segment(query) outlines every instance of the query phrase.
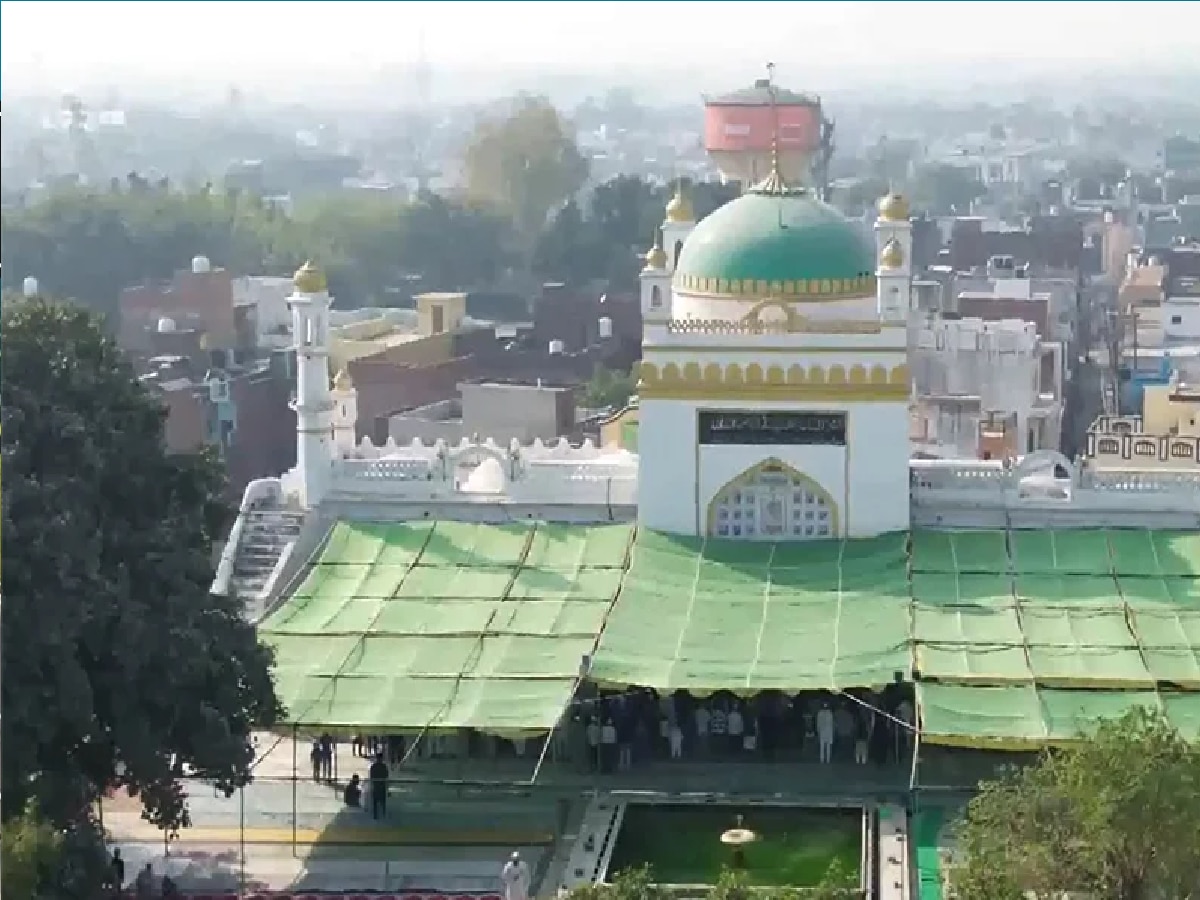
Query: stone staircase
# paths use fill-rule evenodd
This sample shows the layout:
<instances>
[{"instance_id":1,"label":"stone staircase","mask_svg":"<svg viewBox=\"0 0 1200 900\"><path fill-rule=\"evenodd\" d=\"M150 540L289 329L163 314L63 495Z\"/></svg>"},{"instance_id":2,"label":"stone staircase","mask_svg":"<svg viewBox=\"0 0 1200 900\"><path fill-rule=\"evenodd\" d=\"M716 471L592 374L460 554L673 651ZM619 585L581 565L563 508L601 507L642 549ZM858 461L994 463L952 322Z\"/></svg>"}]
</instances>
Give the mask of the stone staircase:
<instances>
[{"instance_id":1,"label":"stone staircase","mask_svg":"<svg viewBox=\"0 0 1200 900\"><path fill-rule=\"evenodd\" d=\"M878 887L876 895L881 900L911 900L913 880L910 870L911 854L908 838L909 830L908 815L903 807L893 804L880 805L878 812L878 829L876 846L878 859Z\"/></svg>"},{"instance_id":2,"label":"stone staircase","mask_svg":"<svg viewBox=\"0 0 1200 900\"><path fill-rule=\"evenodd\" d=\"M548 879L542 894L546 897L561 896L579 887L600 883L605 880L627 804L607 792L592 795L587 804L576 832L562 836L561 847L563 858L552 861L553 879Z\"/></svg>"},{"instance_id":3,"label":"stone staircase","mask_svg":"<svg viewBox=\"0 0 1200 900\"><path fill-rule=\"evenodd\" d=\"M234 559L231 587L249 606L260 604L272 573L288 545L295 541L300 533L304 518L303 511L274 507L257 507L244 513L245 519Z\"/></svg>"}]
</instances>

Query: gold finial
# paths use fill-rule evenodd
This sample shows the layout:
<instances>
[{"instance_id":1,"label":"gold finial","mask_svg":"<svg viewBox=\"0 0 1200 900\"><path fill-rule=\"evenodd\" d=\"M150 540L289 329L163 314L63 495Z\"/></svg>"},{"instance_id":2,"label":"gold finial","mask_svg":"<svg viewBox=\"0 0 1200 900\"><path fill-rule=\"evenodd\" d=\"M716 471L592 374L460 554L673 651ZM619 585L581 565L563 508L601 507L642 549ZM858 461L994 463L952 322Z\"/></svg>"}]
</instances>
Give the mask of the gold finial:
<instances>
[{"instance_id":1,"label":"gold finial","mask_svg":"<svg viewBox=\"0 0 1200 900\"><path fill-rule=\"evenodd\" d=\"M879 258L879 264L881 269L891 270L900 269L904 264L904 254L903 249L900 243L897 239L893 238L886 242L881 250Z\"/></svg>"},{"instance_id":2,"label":"gold finial","mask_svg":"<svg viewBox=\"0 0 1200 900\"><path fill-rule=\"evenodd\" d=\"M666 206L666 218L668 222L689 224L695 221L693 205L683 191L682 178L676 182L675 194Z\"/></svg>"},{"instance_id":3,"label":"gold finial","mask_svg":"<svg viewBox=\"0 0 1200 900\"><path fill-rule=\"evenodd\" d=\"M668 257L662 246L661 232L656 231L655 241L653 246L645 255L645 270L662 270L666 268L668 263Z\"/></svg>"},{"instance_id":4,"label":"gold finial","mask_svg":"<svg viewBox=\"0 0 1200 900\"><path fill-rule=\"evenodd\" d=\"M896 222L907 222L911 213L908 201L902 194L891 192L879 201L878 207L879 219L883 221Z\"/></svg>"},{"instance_id":5,"label":"gold finial","mask_svg":"<svg viewBox=\"0 0 1200 900\"><path fill-rule=\"evenodd\" d=\"M346 392L353 390L354 386L353 381L348 371L343 367L335 376L333 380L333 385L336 390Z\"/></svg>"},{"instance_id":6,"label":"gold finial","mask_svg":"<svg viewBox=\"0 0 1200 900\"><path fill-rule=\"evenodd\" d=\"M791 193L789 187L784 179L780 170L779 145L779 121L774 80L774 63L767 63L768 83L767 87L771 113L772 129L770 152L770 169L766 178L753 189L755 193L771 195L783 195Z\"/></svg>"},{"instance_id":7,"label":"gold finial","mask_svg":"<svg viewBox=\"0 0 1200 900\"><path fill-rule=\"evenodd\" d=\"M293 282L297 292L308 294L324 293L327 289L327 281L324 272L310 260L294 273Z\"/></svg>"}]
</instances>

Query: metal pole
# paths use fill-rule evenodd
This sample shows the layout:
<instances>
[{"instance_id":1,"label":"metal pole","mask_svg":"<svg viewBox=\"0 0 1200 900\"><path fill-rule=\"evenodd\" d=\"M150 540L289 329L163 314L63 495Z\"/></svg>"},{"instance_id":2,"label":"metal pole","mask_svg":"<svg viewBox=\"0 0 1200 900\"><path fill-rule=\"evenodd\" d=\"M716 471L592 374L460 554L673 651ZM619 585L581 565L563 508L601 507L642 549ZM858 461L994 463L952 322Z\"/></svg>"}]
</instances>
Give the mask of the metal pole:
<instances>
[{"instance_id":1,"label":"metal pole","mask_svg":"<svg viewBox=\"0 0 1200 900\"><path fill-rule=\"evenodd\" d=\"M533 771L529 780L529 784L533 785L536 781L551 745L557 726L556 724L555 728L547 732L543 747Z\"/></svg>"},{"instance_id":2,"label":"metal pole","mask_svg":"<svg viewBox=\"0 0 1200 900\"><path fill-rule=\"evenodd\" d=\"M292 850L294 858L297 854L298 832L297 812L298 808L297 794L298 790L298 726L294 726L293 730L292 777Z\"/></svg>"},{"instance_id":3,"label":"metal pole","mask_svg":"<svg viewBox=\"0 0 1200 900\"><path fill-rule=\"evenodd\" d=\"M913 734L914 738L913 743L911 771L910 770L909 792L911 796L915 788L917 777L918 754L920 746L920 741L921 733L920 728L913 728Z\"/></svg>"},{"instance_id":4,"label":"metal pole","mask_svg":"<svg viewBox=\"0 0 1200 900\"><path fill-rule=\"evenodd\" d=\"M239 895L244 897L246 889L246 866L245 811L245 785L242 785L239 790L240 842L239 853L240 857L239 872Z\"/></svg>"}]
</instances>

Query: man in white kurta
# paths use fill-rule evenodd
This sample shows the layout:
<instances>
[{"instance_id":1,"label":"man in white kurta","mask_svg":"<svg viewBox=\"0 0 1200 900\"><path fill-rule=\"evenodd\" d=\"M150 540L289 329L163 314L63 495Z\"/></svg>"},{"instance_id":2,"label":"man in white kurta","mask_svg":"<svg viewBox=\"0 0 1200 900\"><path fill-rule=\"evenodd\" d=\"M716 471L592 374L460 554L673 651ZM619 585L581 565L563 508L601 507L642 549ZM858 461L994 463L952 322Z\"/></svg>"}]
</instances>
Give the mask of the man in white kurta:
<instances>
[{"instance_id":1,"label":"man in white kurta","mask_svg":"<svg viewBox=\"0 0 1200 900\"><path fill-rule=\"evenodd\" d=\"M504 900L528 900L530 881L529 868L518 852L514 851L509 860L502 869L501 876L504 894Z\"/></svg>"},{"instance_id":2,"label":"man in white kurta","mask_svg":"<svg viewBox=\"0 0 1200 900\"><path fill-rule=\"evenodd\" d=\"M819 749L819 762L828 764L831 760L835 729L834 715L828 704L824 703L816 716L816 727Z\"/></svg>"}]
</instances>

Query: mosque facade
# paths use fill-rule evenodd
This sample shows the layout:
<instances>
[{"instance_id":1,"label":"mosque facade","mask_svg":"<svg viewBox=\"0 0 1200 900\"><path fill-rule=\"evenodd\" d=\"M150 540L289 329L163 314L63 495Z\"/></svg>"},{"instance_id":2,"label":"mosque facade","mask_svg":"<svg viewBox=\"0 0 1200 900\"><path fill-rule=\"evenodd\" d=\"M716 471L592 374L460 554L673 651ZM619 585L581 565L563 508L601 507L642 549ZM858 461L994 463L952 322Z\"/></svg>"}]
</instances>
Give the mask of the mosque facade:
<instances>
[{"instance_id":1,"label":"mosque facade","mask_svg":"<svg viewBox=\"0 0 1200 900\"><path fill-rule=\"evenodd\" d=\"M698 223L682 191L672 199L639 279L644 328L637 403L637 453L621 447L539 442L501 445L484 437L458 444L377 445L355 441L356 393L347 373L329 373L329 296L324 276L312 263L297 271L291 305L297 345L297 466L279 477L248 486L242 509L274 506L303 513L307 519L520 518L573 522L635 520L642 527L682 535L773 541L868 537L921 525L976 527L1110 526L1200 528L1200 476L1188 471L1096 471L1047 450L1016 461L914 460L909 438L912 395L907 343L912 301L911 230L905 198L891 194L880 202L874 242L811 192L787 184L776 174ZM226 553L226 570L236 554L236 539Z\"/></svg>"}]
</instances>

